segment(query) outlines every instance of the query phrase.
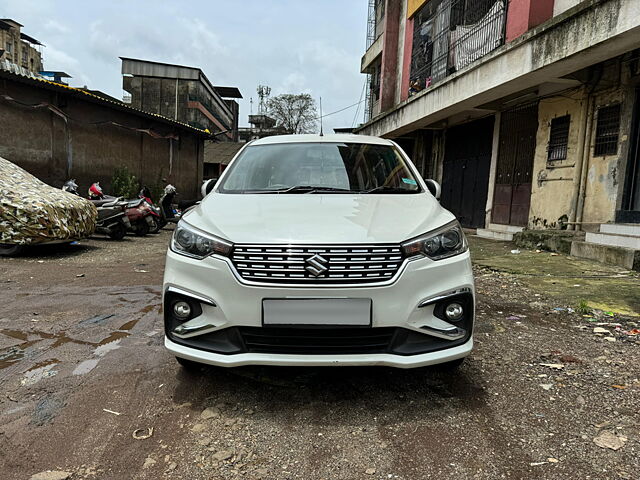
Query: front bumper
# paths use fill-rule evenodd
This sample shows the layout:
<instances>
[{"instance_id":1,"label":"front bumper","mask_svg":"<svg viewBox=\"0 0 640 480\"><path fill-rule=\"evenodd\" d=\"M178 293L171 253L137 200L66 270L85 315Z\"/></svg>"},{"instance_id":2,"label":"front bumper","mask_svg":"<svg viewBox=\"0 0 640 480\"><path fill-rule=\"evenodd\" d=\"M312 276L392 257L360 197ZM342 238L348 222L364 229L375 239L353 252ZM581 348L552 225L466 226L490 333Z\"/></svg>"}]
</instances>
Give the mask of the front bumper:
<instances>
[{"instance_id":1,"label":"front bumper","mask_svg":"<svg viewBox=\"0 0 640 480\"><path fill-rule=\"evenodd\" d=\"M199 261L168 251L164 282L166 347L176 356L195 361L219 366L266 365L330 366L335 365L381 365L405 368L425 366L454 360L468 355L472 348L474 286L469 253L438 261L423 258L406 261L394 281L388 285L337 287L290 287L249 285L242 283L231 264L226 258L214 256ZM283 339L278 339L278 331L272 327L264 328L262 324L262 301L266 298L366 298L372 300L371 326L360 330L350 328L340 331L326 327L305 327L301 330L282 328ZM428 301L455 293L463 295L467 302L464 328L457 329L439 317L438 304ZM170 303L177 292L195 303L197 316L184 323L177 323L171 316ZM314 344L308 333L315 328L324 343ZM296 332L303 332L300 345L289 340ZM260 343L249 337L259 335L269 335L266 342ZM351 343L343 338L342 332L355 340ZM388 334L387 344L379 338Z\"/></svg>"}]
</instances>

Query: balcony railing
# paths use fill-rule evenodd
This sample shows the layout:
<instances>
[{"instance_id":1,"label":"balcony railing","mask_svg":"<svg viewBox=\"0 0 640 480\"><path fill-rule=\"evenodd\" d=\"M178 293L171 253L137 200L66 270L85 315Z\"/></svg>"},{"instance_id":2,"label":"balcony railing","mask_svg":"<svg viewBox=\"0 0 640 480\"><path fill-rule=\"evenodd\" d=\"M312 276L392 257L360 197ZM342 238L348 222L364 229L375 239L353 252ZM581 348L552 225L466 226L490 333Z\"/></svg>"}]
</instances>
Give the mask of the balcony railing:
<instances>
[{"instance_id":1,"label":"balcony railing","mask_svg":"<svg viewBox=\"0 0 640 480\"><path fill-rule=\"evenodd\" d=\"M414 15L412 55L410 74L410 95L430 86L479 59L504 44L506 22L507 0L430 0Z\"/></svg>"}]
</instances>

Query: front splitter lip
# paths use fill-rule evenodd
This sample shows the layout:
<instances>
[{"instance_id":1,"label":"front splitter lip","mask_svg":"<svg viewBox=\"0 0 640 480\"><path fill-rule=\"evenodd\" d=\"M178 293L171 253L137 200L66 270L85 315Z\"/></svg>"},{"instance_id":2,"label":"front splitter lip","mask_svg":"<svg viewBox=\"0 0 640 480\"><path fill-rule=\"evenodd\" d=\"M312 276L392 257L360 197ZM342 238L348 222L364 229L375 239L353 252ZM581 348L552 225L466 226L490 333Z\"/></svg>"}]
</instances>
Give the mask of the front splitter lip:
<instances>
[{"instance_id":1,"label":"front splitter lip","mask_svg":"<svg viewBox=\"0 0 640 480\"><path fill-rule=\"evenodd\" d=\"M237 367L251 365L289 366L383 366L401 368L416 368L448 362L468 356L473 347L473 337L461 345L423 354L404 356L389 354L302 355L284 354L242 353L230 355L218 354L184 346L173 342L165 336L165 347L176 356L189 360L205 364L224 367Z\"/></svg>"}]
</instances>

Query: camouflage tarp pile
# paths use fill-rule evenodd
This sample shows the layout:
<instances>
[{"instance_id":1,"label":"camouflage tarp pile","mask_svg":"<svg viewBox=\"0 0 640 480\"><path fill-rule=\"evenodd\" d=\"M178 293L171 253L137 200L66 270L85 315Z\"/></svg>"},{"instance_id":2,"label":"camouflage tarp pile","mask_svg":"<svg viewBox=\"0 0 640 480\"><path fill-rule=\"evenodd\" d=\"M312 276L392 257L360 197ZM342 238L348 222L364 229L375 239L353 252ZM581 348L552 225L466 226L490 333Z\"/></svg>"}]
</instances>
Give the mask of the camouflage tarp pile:
<instances>
[{"instance_id":1,"label":"camouflage tarp pile","mask_svg":"<svg viewBox=\"0 0 640 480\"><path fill-rule=\"evenodd\" d=\"M64 240L70 241L91 235L96 228L97 210L90 202L77 196L45 184L19 167L0 157L0 243L22 245Z\"/></svg>"}]
</instances>

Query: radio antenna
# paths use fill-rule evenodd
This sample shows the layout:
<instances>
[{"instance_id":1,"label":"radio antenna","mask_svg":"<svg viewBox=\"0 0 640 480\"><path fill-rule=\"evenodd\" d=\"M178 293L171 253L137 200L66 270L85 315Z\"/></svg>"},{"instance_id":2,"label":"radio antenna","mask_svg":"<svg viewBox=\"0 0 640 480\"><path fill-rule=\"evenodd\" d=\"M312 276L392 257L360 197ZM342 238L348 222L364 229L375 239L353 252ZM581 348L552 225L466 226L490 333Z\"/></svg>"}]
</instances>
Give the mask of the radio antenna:
<instances>
[{"instance_id":1,"label":"radio antenna","mask_svg":"<svg viewBox=\"0 0 640 480\"><path fill-rule=\"evenodd\" d=\"M322 99L320 96L319 100L320 114L320 136L323 136L323 127L322 108Z\"/></svg>"}]
</instances>

